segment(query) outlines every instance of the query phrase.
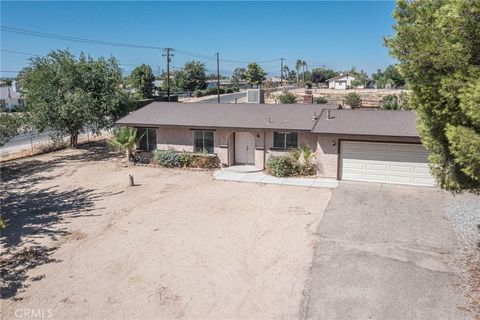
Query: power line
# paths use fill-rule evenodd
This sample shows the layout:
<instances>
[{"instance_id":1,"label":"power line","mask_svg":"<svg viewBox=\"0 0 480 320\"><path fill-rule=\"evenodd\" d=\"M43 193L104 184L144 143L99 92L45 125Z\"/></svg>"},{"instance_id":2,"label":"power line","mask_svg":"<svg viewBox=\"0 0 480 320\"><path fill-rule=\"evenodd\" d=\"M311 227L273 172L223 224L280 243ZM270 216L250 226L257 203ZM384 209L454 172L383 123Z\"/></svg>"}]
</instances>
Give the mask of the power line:
<instances>
[{"instance_id":1,"label":"power line","mask_svg":"<svg viewBox=\"0 0 480 320\"><path fill-rule=\"evenodd\" d=\"M53 39L76 42L80 43L95 44L118 47L136 48L141 49L163 50L167 47L145 45L116 42L69 36L50 33L36 31L12 27L0 25L1 31L12 33L21 34L35 37ZM244 61L229 59L220 59L220 61L227 63L245 64L253 62L259 63L264 63L280 61L280 58L260 61L248 60L250 61ZM212 57L202 54L188 51L176 48L172 48L178 53L184 55L202 59L209 59Z\"/></svg>"},{"instance_id":2,"label":"power line","mask_svg":"<svg viewBox=\"0 0 480 320\"><path fill-rule=\"evenodd\" d=\"M0 51L9 53L25 55L32 56L39 56L39 55L31 53L19 51L3 49L0 49Z\"/></svg>"},{"instance_id":3,"label":"power line","mask_svg":"<svg viewBox=\"0 0 480 320\"><path fill-rule=\"evenodd\" d=\"M15 54L26 55L34 57L38 57L42 55L31 53L25 52L12 50L2 49L0 49L1 52L3 52ZM141 64L133 64L123 63L119 62L119 64L125 66L129 66L136 67L140 65ZM149 65L153 67L162 67L159 65L146 63Z\"/></svg>"},{"instance_id":4,"label":"power line","mask_svg":"<svg viewBox=\"0 0 480 320\"><path fill-rule=\"evenodd\" d=\"M0 29L5 32L21 34L37 37L64 40L68 41L85 43L106 45L110 46L125 47L133 48L150 49L161 50L165 47L151 46L142 45L123 43L117 42L113 42L98 40L83 38L60 35L23 29L10 27L6 26L1 26Z\"/></svg>"}]
</instances>

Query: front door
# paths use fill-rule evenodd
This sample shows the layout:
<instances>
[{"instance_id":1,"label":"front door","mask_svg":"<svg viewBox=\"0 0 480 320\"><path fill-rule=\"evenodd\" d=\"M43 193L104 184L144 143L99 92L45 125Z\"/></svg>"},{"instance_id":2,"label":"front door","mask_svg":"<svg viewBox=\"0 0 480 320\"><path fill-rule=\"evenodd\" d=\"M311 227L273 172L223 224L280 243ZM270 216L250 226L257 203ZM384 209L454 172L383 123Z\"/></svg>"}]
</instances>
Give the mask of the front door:
<instances>
[{"instance_id":1,"label":"front door","mask_svg":"<svg viewBox=\"0 0 480 320\"><path fill-rule=\"evenodd\" d=\"M235 132L235 164L255 164L255 137L251 133L247 132Z\"/></svg>"}]
</instances>

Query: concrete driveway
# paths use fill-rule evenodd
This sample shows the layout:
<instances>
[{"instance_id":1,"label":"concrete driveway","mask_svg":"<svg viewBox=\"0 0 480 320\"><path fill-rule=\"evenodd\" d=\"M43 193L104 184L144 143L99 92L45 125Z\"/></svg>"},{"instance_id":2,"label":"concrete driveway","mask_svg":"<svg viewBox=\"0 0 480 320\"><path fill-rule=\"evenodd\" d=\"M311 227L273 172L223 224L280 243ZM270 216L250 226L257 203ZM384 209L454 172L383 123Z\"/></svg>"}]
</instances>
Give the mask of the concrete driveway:
<instances>
[{"instance_id":1,"label":"concrete driveway","mask_svg":"<svg viewBox=\"0 0 480 320\"><path fill-rule=\"evenodd\" d=\"M445 215L444 209L451 194L430 188L342 182L334 191L319 228L320 241L316 249L310 276L310 288L306 290L300 310L300 318L307 319L463 319L468 318L457 306L465 305L464 297L456 285L458 281L458 271L453 263L457 253L455 236L450 222Z\"/></svg>"}]
</instances>

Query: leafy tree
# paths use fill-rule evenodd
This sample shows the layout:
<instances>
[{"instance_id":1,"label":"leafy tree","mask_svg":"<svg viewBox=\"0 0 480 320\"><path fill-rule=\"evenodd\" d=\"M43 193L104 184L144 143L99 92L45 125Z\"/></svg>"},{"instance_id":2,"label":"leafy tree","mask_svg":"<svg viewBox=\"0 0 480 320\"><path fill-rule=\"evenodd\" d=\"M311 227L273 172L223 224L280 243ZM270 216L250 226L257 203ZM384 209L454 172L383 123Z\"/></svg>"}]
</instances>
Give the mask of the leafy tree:
<instances>
[{"instance_id":1,"label":"leafy tree","mask_svg":"<svg viewBox=\"0 0 480 320\"><path fill-rule=\"evenodd\" d=\"M372 79L376 82L377 86L381 87L385 87L386 85L390 85L396 88L402 88L405 84L405 80L399 71L398 66L394 65L389 65L383 72L381 69L377 69L377 72L372 74Z\"/></svg>"},{"instance_id":2,"label":"leafy tree","mask_svg":"<svg viewBox=\"0 0 480 320\"><path fill-rule=\"evenodd\" d=\"M292 93L288 91L285 91L283 94L278 96L279 102L283 104L295 104L296 102L296 98L295 94Z\"/></svg>"},{"instance_id":3,"label":"leafy tree","mask_svg":"<svg viewBox=\"0 0 480 320\"><path fill-rule=\"evenodd\" d=\"M138 137L137 134L137 129L129 127L124 127L117 130L114 134L113 138L107 142L115 149L126 153L127 161L131 162L133 158L133 152L135 151L138 141L144 136Z\"/></svg>"},{"instance_id":4,"label":"leafy tree","mask_svg":"<svg viewBox=\"0 0 480 320\"><path fill-rule=\"evenodd\" d=\"M264 80L267 73L256 63L251 63L247 66L247 70L245 72L245 80L250 84L257 84L257 85L261 84L263 80Z\"/></svg>"},{"instance_id":5,"label":"leafy tree","mask_svg":"<svg viewBox=\"0 0 480 320\"><path fill-rule=\"evenodd\" d=\"M411 103L418 115L418 127L423 143L430 152L431 171L436 177L440 187L452 190L480 190L480 21L480 1L435 0L415 1L400 0L394 12L396 34L386 39L386 43L392 55L400 61L400 69L411 91Z\"/></svg>"},{"instance_id":6,"label":"leafy tree","mask_svg":"<svg viewBox=\"0 0 480 320\"><path fill-rule=\"evenodd\" d=\"M326 79L325 75L324 70L319 68L316 68L312 70L311 76L311 80L317 87L319 83L324 83Z\"/></svg>"},{"instance_id":7,"label":"leafy tree","mask_svg":"<svg viewBox=\"0 0 480 320\"><path fill-rule=\"evenodd\" d=\"M18 113L14 113L0 112L0 147L5 145L9 140L19 134L22 128L25 123L25 118Z\"/></svg>"},{"instance_id":8,"label":"leafy tree","mask_svg":"<svg viewBox=\"0 0 480 320\"><path fill-rule=\"evenodd\" d=\"M108 59L100 58L96 60L86 56L82 53L77 60L68 50L60 50L49 53L46 57L36 57L31 59L29 67L23 70L20 81L23 89L28 111L31 117L32 124L37 131L42 132L47 129L53 130L58 137L66 135L70 135L70 147L77 147L79 132L88 126L93 132L98 134L102 129L112 127L115 120L128 112L130 105L128 98L121 88L122 76L117 60L112 57Z\"/></svg>"},{"instance_id":9,"label":"leafy tree","mask_svg":"<svg viewBox=\"0 0 480 320\"><path fill-rule=\"evenodd\" d=\"M355 78L352 82L352 86L356 87L359 86L366 86L366 85L368 81L368 77L367 73L363 70L360 71L355 73Z\"/></svg>"},{"instance_id":10,"label":"leafy tree","mask_svg":"<svg viewBox=\"0 0 480 320\"><path fill-rule=\"evenodd\" d=\"M137 90L139 98L143 99L147 99L152 97L154 93L154 83L155 78L153 74L152 70L150 66L145 64L142 64L134 69L128 78L127 83Z\"/></svg>"},{"instance_id":11,"label":"leafy tree","mask_svg":"<svg viewBox=\"0 0 480 320\"><path fill-rule=\"evenodd\" d=\"M198 89L206 89L206 69L204 64L198 61L191 61L186 63L182 70L178 71L175 75L175 85L180 88L184 90L189 92Z\"/></svg>"},{"instance_id":12,"label":"leafy tree","mask_svg":"<svg viewBox=\"0 0 480 320\"><path fill-rule=\"evenodd\" d=\"M325 80L331 79L332 78L338 75L339 73L331 69L322 69L322 73L323 72L325 76Z\"/></svg>"},{"instance_id":13,"label":"leafy tree","mask_svg":"<svg viewBox=\"0 0 480 320\"><path fill-rule=\"evenodd\" d=\"M238 86L240 83L240 81L244 81L245 79L246 68L235 68L232 75L232 81L235 86Z\"/></svg>"},{"instance_id":14,"label":"leafy tree","mask_svg":"<svg viewBox=\"0 0 480 320\"><path fill-rule=\"evenodd\" d=\"M361 99L359 95L353 92L348 94L347 94L344 99L345 104L346 104L352 107L353 108L357 107L361 105Z\"/></svg>"}]
</instances>

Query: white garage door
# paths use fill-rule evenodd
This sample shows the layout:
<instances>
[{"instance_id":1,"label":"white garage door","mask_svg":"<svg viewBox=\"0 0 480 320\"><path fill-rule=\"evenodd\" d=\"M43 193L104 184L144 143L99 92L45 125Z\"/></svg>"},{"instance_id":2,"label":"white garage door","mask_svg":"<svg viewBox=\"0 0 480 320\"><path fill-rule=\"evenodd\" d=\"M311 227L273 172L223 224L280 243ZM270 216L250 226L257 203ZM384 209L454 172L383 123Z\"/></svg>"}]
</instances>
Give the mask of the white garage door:
<instances>
[{"instance_id":1,"label":"white garage door","mask_svg":"<svg viewBox=\"0 0 480 320\"><path fill-rule=\"evenodd\" d=\"M364 142L360 142L342 141L340 146L341 166L340 178L346 180L351 180L415 185L426 186L434 186L434 179L430 173L428 165L428 154L424 147L420 144L407 144Z\"/></svg>"}]
</instances>

